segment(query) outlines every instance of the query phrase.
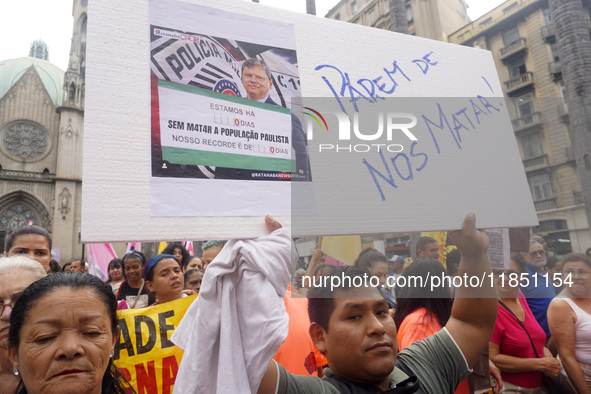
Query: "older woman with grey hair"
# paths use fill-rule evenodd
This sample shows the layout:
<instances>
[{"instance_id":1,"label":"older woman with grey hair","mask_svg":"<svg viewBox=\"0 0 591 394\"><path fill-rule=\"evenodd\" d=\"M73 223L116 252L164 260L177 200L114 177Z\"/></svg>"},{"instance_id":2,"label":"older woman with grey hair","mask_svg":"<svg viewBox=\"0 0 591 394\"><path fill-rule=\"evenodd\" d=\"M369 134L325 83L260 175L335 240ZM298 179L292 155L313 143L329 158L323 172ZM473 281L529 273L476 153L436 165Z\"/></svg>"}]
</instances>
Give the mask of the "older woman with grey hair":
<instances>
[{"instance_id":1,"label":"older woman with grey hair","mask_svg":"<svg viewBox=\"0 0 591 394\"><path fill-rule=\"evenodd\" d=\"M226 242L225 240L211 240L206 242L202 246L202 252L203 270L206 271L207 267L215 258L220 252L224 246Z\"/></svg>"},{"instance_id":2,"label":"older woman with grey hair","mask_svg":"<svg viewBox=\"0 0 591 394\"><path fill-rule=\"evenodd\" d=\"M12 366L7 357L8 341L8 335L10 323L10 316L15 303L24 290L32 283L46 276L45 270L40 263L24 256L16 255L18 256L4 257L0 257L0 393L13 393L18 385L19 379L14 373Z\"/></svg>"}]
</instances>

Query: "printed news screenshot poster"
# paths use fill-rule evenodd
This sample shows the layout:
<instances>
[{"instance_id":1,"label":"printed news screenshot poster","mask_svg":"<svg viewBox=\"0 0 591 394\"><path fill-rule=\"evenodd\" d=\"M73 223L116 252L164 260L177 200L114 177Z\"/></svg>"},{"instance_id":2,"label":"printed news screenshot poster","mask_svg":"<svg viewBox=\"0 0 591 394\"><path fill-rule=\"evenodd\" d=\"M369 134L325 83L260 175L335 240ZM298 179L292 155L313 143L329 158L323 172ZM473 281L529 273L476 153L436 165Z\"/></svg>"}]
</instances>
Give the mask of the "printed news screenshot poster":
<instances>
[{"instance_id":1,"label":"printed news screenshot poster","mask_svg":"<svg viewBox=\"0 0 591 394\"><path fill-rule=\"evenodd\" d=\"M212 211L210 206L219 204L203 204L207 209L192 206L186 199L166 198L172 190L205 198L204 189L213 198L218 192L226 194L229 187L243 195L269 191L279 197L290 193L285 186L268 184L311 180L306 138L301 121L291 109L292 100L301 95L293 25L268 21L215 9L175 2L171 9L160 2L150 2L150 35L152 166L151 203L153 216L177 216L168 208L174 205L177 212L179 203L195 216L230 216L240 214L231 208L234 204L227 204L223 210ZM249 215L265 214L270 208L260 202L248 208ZM278 30L285 37L278 46ZM220 36L220 25L226 27ZM269 204L278 204L270 198Z\"/></svg>"}]
</instances>

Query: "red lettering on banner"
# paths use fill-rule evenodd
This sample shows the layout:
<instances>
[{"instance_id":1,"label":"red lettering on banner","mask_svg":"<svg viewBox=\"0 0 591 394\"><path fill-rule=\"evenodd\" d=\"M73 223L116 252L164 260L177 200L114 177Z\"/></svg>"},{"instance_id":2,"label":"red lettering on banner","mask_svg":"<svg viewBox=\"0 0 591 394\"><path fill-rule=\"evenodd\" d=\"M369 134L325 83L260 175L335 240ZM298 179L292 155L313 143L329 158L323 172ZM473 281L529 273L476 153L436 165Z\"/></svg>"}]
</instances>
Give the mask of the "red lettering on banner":
<instances>
[{"instance_id":1,"label":"red lettering on banner","mask_svg":"<svg viewBox=\"0 0 591 394\"><path fill-rule=\"evenodd\" d=\"M149 361L147 364L147 372L143 364L136 364L135 368L136 370L136 374L137 390L138 394L144 393L144 391L148 394L158 394L158 389L156 379L156 374L155 370L154 361Z\"/></svg>"},{"instance_id":2,"label":"red lettering on banner","mask_svg":"<svg viewBox=\"0 0 591 394\"><path fill-rule=\"evenodd\" d=\"M174 385L178 370L178 366L177 361L175 355L163 358L162 363L162 394L171 394L173 385Z\"/></svg>"},{"instance_id":3,"label":"red lettering on banner","mask_svg":"<svg viewBox=\"0 0 591 394\"><path fill-rule=\"evenodd\" d=\"M128 369L126 368L118 368L118 373L122 375L128 382L131 381L131 375Z\"/></svg>"}]
</instances>

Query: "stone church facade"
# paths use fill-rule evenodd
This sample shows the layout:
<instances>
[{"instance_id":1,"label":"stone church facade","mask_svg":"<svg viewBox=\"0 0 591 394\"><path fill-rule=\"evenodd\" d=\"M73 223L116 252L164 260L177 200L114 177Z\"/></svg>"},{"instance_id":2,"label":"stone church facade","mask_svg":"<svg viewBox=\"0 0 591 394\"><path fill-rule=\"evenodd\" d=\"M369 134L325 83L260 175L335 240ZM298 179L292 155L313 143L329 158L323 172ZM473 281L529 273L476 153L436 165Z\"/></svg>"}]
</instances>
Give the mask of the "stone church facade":
<instances>
[{"instance_id":1,"label":"stone church facade","mask_svg":"<svg viewBox=\"0 0 591 394\"><path fill-rule=\"evenodd\" d=\"M82 245L79 239L81 216L83 119L84 115L84 88L87 10L87 0L75 0L73 7L74 27L68 69L64 72L48 61L47 46L41 41L34 42L27 57L0 61L0 247L4 250L4 241L7 235L22 225L33 224L46 228L53 236L53 250L58 251L61 263L82 257Z\"/></svg>"}]
</instances>

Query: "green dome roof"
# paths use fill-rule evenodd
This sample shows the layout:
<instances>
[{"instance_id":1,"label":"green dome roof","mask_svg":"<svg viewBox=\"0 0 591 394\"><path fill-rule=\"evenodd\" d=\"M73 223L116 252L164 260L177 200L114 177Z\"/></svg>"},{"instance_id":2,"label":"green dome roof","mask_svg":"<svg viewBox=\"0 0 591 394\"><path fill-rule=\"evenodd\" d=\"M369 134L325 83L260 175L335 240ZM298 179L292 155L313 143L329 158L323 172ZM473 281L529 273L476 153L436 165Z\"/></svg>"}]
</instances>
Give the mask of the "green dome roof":
<instances>
[{"instance_id":1,"label":"green dome roof","mask_svg":"<svg viewBox=\"0 0 591 394\"><path fill-rule=\"evenodd\" d=\"M31 57L23 57L4 61L0 61L0 98L2 98L30 67L34 66L40 78L55 106L59 106L62 104L63 92L64 72L49 61Z\"/></svg>"}]
</instances>

